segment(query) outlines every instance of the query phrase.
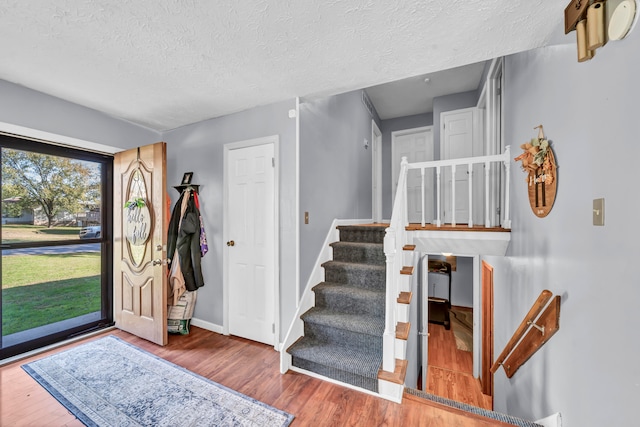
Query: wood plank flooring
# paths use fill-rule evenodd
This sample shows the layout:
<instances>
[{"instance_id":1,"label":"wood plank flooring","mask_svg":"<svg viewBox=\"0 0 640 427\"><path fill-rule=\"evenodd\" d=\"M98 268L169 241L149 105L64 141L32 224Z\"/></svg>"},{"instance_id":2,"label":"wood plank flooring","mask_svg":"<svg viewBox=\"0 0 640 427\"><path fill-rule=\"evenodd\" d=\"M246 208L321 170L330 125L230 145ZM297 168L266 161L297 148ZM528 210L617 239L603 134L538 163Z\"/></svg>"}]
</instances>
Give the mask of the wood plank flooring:
<instances>
[{"instance_id":1,"label":"wood plank flooring","mask_svg":"<svg viewBox=\"0 0 640 427\"><path fill-rule=\"evenodd\" d=\"M473 377L473 353L457 349L453 329L446 330L444 326L435 324L429 324L429 363L427 383L427 392L433 394L460 402L487 409L492 410L492 398L483 394L478 379Z\"/></svg>"},{"instance_id":2,"label":"wood plank flooring","mask_svg":"<svg viewBox=\"0 0 640 427\"><path fill-rule=\"evenodd\" d=\"M291 371L283 375L279 373L279 355L272 347L236 337L228 337L192 326L189 336L171 335L167 346L161 347L119 330L112 331L88 339L96 339L103 335L112 334L143 349L203 376L296 416L291 426L387 426L464 427L509 426L504 423L469 414L408 395L398 404L373 396ZM0 367L0 426L82 426L79 421L21 369L20 365L79 344L83 341Z\"/></svg>"}]
</instances>

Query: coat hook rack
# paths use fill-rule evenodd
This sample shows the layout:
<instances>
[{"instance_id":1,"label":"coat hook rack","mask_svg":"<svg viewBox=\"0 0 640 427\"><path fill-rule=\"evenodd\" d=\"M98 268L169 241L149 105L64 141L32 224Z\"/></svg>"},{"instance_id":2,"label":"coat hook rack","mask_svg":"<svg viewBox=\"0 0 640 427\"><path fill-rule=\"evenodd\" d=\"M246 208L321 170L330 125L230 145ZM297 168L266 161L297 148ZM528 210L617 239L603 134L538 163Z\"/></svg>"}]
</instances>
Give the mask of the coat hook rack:
<instances>
[{"instance_id":1,"label":"coat hook rack","mask_svg":"<svg viewBox=\"0 0 640 427\"><path fill-rule=\"evenodd\" d=\"M184 173L182 181L180 185L172 187L174 188L180 193L189 188L192 188L195 192L199 194L199 189L200 185L194 184L191 183L191 181L193 176L193 172L188 172Z\"/></svg>"}]
</instances>

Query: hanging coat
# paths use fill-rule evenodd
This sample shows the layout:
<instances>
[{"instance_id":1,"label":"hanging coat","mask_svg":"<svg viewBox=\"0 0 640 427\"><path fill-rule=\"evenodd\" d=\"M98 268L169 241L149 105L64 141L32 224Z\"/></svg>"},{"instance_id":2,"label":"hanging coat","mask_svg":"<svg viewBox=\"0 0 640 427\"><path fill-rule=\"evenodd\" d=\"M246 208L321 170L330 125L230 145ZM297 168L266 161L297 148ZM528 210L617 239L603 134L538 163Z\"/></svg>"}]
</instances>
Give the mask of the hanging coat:
<instances>
[{"instance_id":1,"label":"hanging coat","mask_svg":"<svg viewBox=\"0 0 640 427\"><path fill-rule=\"evenodd\" d=\"M200 229L200 213L195 204L192 192L186 189L181 195L174 208L169 225L168 234L168 241L167 254L178 254L178 259L172 259L170 263L179 262L184 281L185 286L188 291L194 291L203 286L204 284L201 268ZM181 209L184 197L188 197L186 208L182 214Z\"/></svg>"}]
</instances>

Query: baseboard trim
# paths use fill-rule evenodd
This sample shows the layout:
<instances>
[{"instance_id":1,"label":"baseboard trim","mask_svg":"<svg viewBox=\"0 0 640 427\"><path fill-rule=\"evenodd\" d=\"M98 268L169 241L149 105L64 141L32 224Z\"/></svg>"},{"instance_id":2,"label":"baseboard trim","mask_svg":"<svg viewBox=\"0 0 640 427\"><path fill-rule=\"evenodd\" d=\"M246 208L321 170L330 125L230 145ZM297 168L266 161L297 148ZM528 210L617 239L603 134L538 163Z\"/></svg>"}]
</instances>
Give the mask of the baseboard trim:
<instances>
[{"instance_id":1,"label":"baseboard trim","mask_svg":"<svg viewBox=\"0 0 640 427\"><path fill-rule=\"evenodd\" d=\"M193 326L199 327L216 333L223 334L223 326L219 325L199 319L196 318L192 318L190 324Z\"/></svg>"}]
</instances>

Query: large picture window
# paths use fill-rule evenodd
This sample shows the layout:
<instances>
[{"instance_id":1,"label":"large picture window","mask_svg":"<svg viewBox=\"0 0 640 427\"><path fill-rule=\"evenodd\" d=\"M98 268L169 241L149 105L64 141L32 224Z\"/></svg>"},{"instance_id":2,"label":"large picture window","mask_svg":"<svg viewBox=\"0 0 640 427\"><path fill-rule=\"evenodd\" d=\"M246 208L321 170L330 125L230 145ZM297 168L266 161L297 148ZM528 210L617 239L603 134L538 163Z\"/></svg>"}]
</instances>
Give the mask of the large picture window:
<instances>
[{"instance_id":1,"label":"large picture window","mask_svg":"<svg viewBox=\"0 0 640 427\"><path fill-rule=\"evenodd\" d=\"M112 191L111 180L112 160L109 156L17 138L0 134L2 221L0 228L1 245L0 342L0 358L5 358L113 324L112 313L111 255Z\"/></svg>"}]
</instances>

